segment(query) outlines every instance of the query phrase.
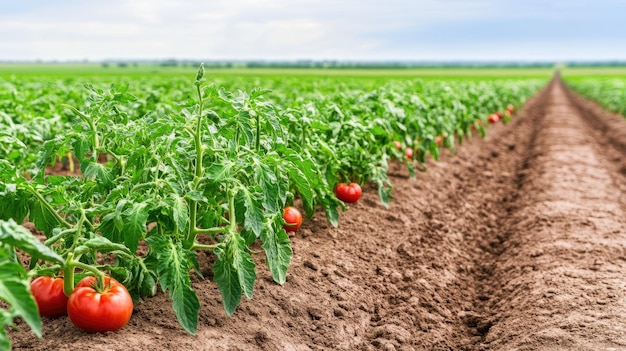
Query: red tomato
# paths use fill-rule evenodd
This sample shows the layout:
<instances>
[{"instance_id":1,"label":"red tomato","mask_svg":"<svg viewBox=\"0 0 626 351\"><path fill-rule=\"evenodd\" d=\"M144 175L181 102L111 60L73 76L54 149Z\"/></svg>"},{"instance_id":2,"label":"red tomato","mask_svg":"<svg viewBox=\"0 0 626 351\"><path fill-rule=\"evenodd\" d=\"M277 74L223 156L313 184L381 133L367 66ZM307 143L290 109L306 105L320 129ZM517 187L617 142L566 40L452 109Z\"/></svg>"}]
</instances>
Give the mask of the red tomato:
<instances>
[{"instance_id":1,"label":"red tomato","mask_svg":"<svg viewBox=\"0 0 626 351\"><path fill-rule=\"evenodd\" d=\"M294 232L298 230L302 224L303 219L302 215L298 209L292 206L287 206L284 210L283 218L286 224L283 225L283 228L288 232Z\"/></svg>"},{"instance_id":2,"label":"red tomato","mask_svg":"<svg viewBox=\"0 0 626 351\"><path fill-rule=\"evenodd\" d=\"M129 320L132 314L133 308L133 303L130 295L125 287L114 279L109 277L104 278L104 288L102 292L98 292L94 287L96 281L96 277L86 277L79 282L69 298L67 309L69 317L73 324L84 331L91 333L115 331L123 327Z\"/></svg>"},{"instance_id":3,"label":"red tomato","mask_svg":"<svg viewBox=\"0 0 626 351\"><path fill-rule=\"evenodd\" d=\"M52 318L67 315L67 307L68 299L63 290L64 281L63 278L55 278L44 276L40 276L33 280L30 285L31 292L37 304L40 316L48 317Z\"/></svg>"},{"instance_id":4,"label":"red tomato","mask_svg":"<svg viewBox=\"0 0 626 351\"><path fill-rule=\"evenodd\" d=\"M412 160L413 158L413 149L409 147L408 146L405 150L405 155L408 159Z\"/></svg>"},{"instance_id":5,"label":"red tomato","mask_svg":"<svg viewBox=\"0 0 626 351\"><path fill-rule=\"evenodd\" d=\"M346 203L356 203L361 196L362 190L358 183L352 183L348 185L345 183L339 183L335 189L336 197L340 200Z\"/></svg>"},{"instance_id":6,"label":"red tomato","mask_svg":"<svg viewBox=\"0 0 626 351\"><path fill-rule=\"evenodd\" d=\"M489 123L493 124L498 123L498 122L500 118L495 114L491 114L488 119L489 121Z\"/></svg>"},{"instance_id":7,"label":"red tomato","mask_svg":"<svg viewBox=\"0 0 626 351\"><path fill-rule=\"evenodd\" d=\"M503 114L502 112L498 111L495 113L498 117L498 118L502 118Z\"/></svg>"},{"instance_id":8,"label":"red tomato","mask_svg":"<svg viewBox=\"0 0 626 351\"><path fill-rule=\"evenodd\" d=\"M442 141L443 141L441 136L436 136L435 138L435 142L439 147L442 143Z\"/></svg>"},{"instance_id":9,"label":"red tomato","mask_svg":"<svg viewBox=\"0 0 626 351\"><path fill-rule=\"evenodd\" d=\"M401 150L402 146L401 142L399 141L393 141L393 143L395 147L397 150Z\"/></svg>"}]
</instances>

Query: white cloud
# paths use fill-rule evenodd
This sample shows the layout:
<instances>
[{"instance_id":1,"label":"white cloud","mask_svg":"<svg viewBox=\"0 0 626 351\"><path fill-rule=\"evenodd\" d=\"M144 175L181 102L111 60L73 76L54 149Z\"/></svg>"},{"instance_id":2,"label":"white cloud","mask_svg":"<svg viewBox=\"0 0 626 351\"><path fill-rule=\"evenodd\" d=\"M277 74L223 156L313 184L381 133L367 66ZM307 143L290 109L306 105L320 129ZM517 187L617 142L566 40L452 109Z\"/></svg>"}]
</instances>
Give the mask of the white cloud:
<instances>
[{"instance_id":1,"label":"white cloud","mask_svg":"<svg viewBox=\"0 0 626 351\"><path fill-rule=\"evenodd\" d=\"M218 0L210 1L192 0L180 1L118 0L81 2L64 0L56 2L54 6L36 7L26 11L0 13L0 60L15 59L75 59L138 58L264 59L446 59L450 60L487 59L493 56L481 48L492 48L506 41L506 27L494 27L493 32L458 45L454 31L446 32L446 28L458 23L486 23L497 20L523 21L538 20L547 22L583 16L601 18L603 13L589 13L595 2L578 0L549 2L534 0L527 2L484 0L390 0L384 1L334 0ZM531 56L542 57L555 49L554 43L569 43L566 39L543 45L541 37L516 38L520 43L507 51L496 53L498 57L513 59L512 52L524 59ZM597 55L624 55L624 50L613 44L598 48ZM561 52L576 57L590 54L578 45L571 43L572 47L563 47Z\"/></svg>"}]
</instances>

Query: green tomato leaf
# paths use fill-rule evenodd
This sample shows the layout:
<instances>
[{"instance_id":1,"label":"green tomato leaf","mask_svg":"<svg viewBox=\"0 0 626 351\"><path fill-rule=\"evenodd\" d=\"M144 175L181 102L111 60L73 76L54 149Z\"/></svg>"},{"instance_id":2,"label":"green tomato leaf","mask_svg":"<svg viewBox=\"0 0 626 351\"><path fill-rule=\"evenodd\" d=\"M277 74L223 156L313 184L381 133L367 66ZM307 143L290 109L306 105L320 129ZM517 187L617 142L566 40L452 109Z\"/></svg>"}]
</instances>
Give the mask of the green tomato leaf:
<instances>
[{"instance_id":1,"label":"green tomato leaf","mask_svg":"<svg viewBox=\"0 0 626 351\"><path fill-rule=\"evenodd\" d=\"M156 269L159 281L164 292L168 291L173 303L173 307L179 322L187 332L195 335L197 329L198 317L198 313L200 306L196 293L192 290L189 273L190 263L190 257L196 253L184 249L179 243L174 243L171 237L165 236L153 236L146 239L152 250L156 253L157 265Z\"/></svg>"},{"instance_id":2,"label":"green tomato leaf","mask_svg":"<svg viewBox=\"0 0 626 351\"><path fill-rule=\"evenodd\" d=\"M143 238L146 232L146 224L149 214L149 210L147 204L143 203L133 203L133 206L127 209L124 213L124 227L123 232L124 242L129 249L133 252L137 251L138 244L141 238Z\"/></svg>"},{"instance_id":3,"label":"green tomato leaf","mask_svg":"<svg viewBox=\"0 0 626 351\"><path fill-rule=\"evenodd\" d=\"M73 145L74 151L76 156L78 160L82 162L86 156L88 152L92 147L91 142L92 138L90 138L85 134L80 134L75 136L75 139Z\"/></svg>"},{"instance_id":4,"label":"green tomato leaf","mask_svg":"<svg viewBox=\"0 0 626 351\"><path fill-rule=\"evenodd\" d=\"M126 253L129 255L132 255L132 252L125 246L121 244L111 242L110 240L102 236L97 236L90 239L83 243L82 245L99 252L107 252L118 251Z\"/></svg>"},{"instance_id":5,"label":"green tomato leaf","mask_svg":"<svg viewBox=\"0 0 626 351\"><path fill-rule=\"evenodd\" d=\"M84 178L89 179L94 179L106 189L111 189L113 186L114 176L106 166L102 164L90 160L85 162L81 162L81 169Z\"/></svg>"},{"instance_id":6,"label":"green tomato leaf","mask_svg":"<svg viewBox=\"0 0 626 351\"><path fill-rule=\"evenodd\" d=\"M266 255L268 267L272 273L274 281L281 285L285 283L286 279L286 273L290 263L292 253L291 244L288 236L282 226L279 215L277 220L273 221L274 225L272 225L261 233L262 248L264 249ZM275 222L279 222L278 226Z\"/></svg>"},{"instance_id":7,"label":"green tomato leaf","mask_svg":"<svg viewBox=\"0 0 626 351\"><path fill-rule=\"evenodd\" d=\"M258 239L263 229L263 213L260 207L260 203L248 189L243 187L238 189L235 199L236 207L239 210L235 217L241 222L241 213L242 209L246 209L243 211L244 219L243 224L245 230L249 230L253 232Z\"/></svg>"},{"instance_id":8,"label":"green tomato leaf","mask_svg":"<svg viewBox=\"0 0 626 351\"><path fill-rule=\"evenodd\" d=\"M339 213L337 209L337 204L332 201L323 201L322 203L326 216L328 220L334 227L338 227L339 215Z\"/></svg>"},{"instance_id":9,"label":"green tomato leaf","mask_svg":"<svg viewBox=\"0 0 626 351\"><path fill-rule=\"evenodd\" d=\"M257 183L259 184L262 190L263 194L263 207L267 210L271 212L275 212L279 210L280 206L279 201L279 187L276 175L274 173L271 168L266 165L262 164L257 164L255 168L255 175Z\"/></svg>"},{"instance_id":10,"label":"green tomato leaf","mask_svg":"<svg viewBox=\"0 0 626 351\"><path fill-rule=\"evenodd\" d=\"M205 172L205 176L209 183L219 183L230 176L232 164L230 161L226 163L215 163L211 165L207 168Z\"/></svg>"},{"instance_id":11,"label":"green tomato leaf","mask_svg":"<svg viewBox=\"0 0 626 351\"><path fill-rule=\"evenodd\" d=\"M25 195L23 191L18 188L16 184L4 184L0 183L0 219L4 219L7 220L11 218L21 223L28 214L28 195ZM0 180L2 176L0 173Z\"/></svg>"},{"instance_id":12,"label":"green tomato leaf","mask_svg":"<svg viewBox=\"0 0 626 351\"><path fill-rule=\"evenodd\" d=\"M181 233L186 229L188 221L188 208L185 203L183 199L179 196L175 194L171 194L168 202L171 207L172 211L173 220L176 227L175 230L180 233Z\"/></svg>"},{"instance_id":13,"label":"green tomato leaf","mask_svg":"<svg viewBox=\"0 0 626 351\"><path fill-rule=\"evenodd\" d=\"M222 246L218 246L214 251L217 257L217 259L213 265L214 279L220 291L224 308L228 316L232 316L241 299L242 293L242 289L237 272L232 264L232 258L228 252L227 247Z\"/></svg>"},{"instance_id":14,"label":"green tomato leaf","mask_svg":"<svg viewBox=\"0 0 626 351\"><path fill-rule=\"evenodd\" d=\"M11 342L8 336L7 332L5 328L0 328L0 349L3 350L11 350ZM0 322L0 327L4 326L9 324L9 322L4 323L1 319ZM5 319L1 315L0 318ZM0 312L2 312L1 309Z\"/></svg>"},{"instance_id":15,"label":"green tomato leaf","mask_svg":"<svg viewBox=\"0 0 626 351\"><path fill-rule=\"evenodd\" d=\"M53 229L60 226L60 223L57 218L54 214L44 203L40 201L36 198L30 198L29 201L29 205L30 211L29 216L29 220L34 223L35 227L40 230L44 232L48 237Z\"/></svg>"},{"instance_id":16,"label":"green tomato leaf","mask_svg":"<svg viewBox=\"0 0 626 351\"><path fill-rule=\"evenodd\" d=\"M307 214L307 216L311 216L314 211L314 206L313 191L311 190L311 186L305 174L298 168L289 168L289 176L302 200Z\"/></svg>"},{"instance_id":17,"label":"green tomato leaf","mask_svg":"<svg viewBox=\"0 0 626 351\"><path fill-rule=\"evenodd\" d=\"M173 302L173 308L179 322L186 331L194 335L196 334L198 319L198 312L200 308L200 304L196 292L188 285L181 285L175 289L171 289L169 294Z\"/></svg>"},{"instance_id":18,"label":"green tomato leaf","mask_svg":"<svg viewBox=\"0 0 626 351\"><path fill-rule=\"evenodd\" d=\"M35 301L30 292L29 283L24 269L18 264L9 260L8 258L0 258L0 299L8 303L11 307L12 315L21 317L29 326L38 337L42 337L41 321L39 317L38 309ZM5 327L3 322L0 327ZM0 341L0 344L7 343Z\"/></svg>"},{"instance_id":19,"label":"green tomato leaf","mask_svg":"<svg viewBox=\"0 0 626 351\"><path fill-rule=\"evenodd\" d=\"M256 279L255 266L251 256L248 252L245 240L240 235L235 233L229 243L229 249L232 260L233 267L237 273L241 286L247 298L251 299L253 294L254 284Z\"/></svg>"},{"instance_id":20,"label":"green tomato leaf","mask_svg":"<svg viewBox=\"0 0 626 351\"><path fill-rule=\"evenodd\" d=\"M14 220L10 219L8 221L0 220L0 242L16 247L35 258L44 260L55 263L64 264L64 259L59 255L46 246L33 236L31 232L22 226L17 224Z\"/></svg>"}]
</instances>

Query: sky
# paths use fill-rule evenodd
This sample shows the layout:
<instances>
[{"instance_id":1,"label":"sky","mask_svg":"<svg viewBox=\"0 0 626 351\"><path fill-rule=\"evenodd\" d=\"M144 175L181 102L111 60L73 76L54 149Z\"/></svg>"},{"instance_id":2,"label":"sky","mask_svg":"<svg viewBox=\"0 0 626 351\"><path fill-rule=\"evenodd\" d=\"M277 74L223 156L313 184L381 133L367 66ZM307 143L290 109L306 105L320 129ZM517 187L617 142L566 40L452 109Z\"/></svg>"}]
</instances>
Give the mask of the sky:
<instances>
[{"instance_id":1,"label":"sky","mask_svg":"<svg viewBox=\"0 0 626 351\"><path fill-rule=\"evenodd\" d=\"M31 60L96 60L119 59L289 60L307 59L318 60L371 61L570 61L626 60L626 0L528 0L377 0L190 0L170 1L148 0L56 0L0 0L0 61Z\"/></svg>"}]
</instances>

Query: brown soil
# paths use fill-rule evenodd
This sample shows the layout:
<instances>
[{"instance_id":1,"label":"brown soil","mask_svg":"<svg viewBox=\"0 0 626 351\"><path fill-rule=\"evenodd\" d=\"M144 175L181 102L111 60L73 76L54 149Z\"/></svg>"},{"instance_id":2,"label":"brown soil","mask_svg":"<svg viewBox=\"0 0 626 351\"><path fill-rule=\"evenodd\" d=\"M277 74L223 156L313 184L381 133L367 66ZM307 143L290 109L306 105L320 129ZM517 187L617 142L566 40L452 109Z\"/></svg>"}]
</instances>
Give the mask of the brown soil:
<instances>
[{"instance_id":1,"label":"brown soil","mask_svg":"<svg viewBox=\"0 0 626 351\"><path fill-rule=\"evenodd\" d=\"M211 280L193 282L201 302L198 336L187 335L177 323L167 296L160 294L137 305L130 324L117 333L88 335L73 327L67 318L44 320L44 339L38 340L26 329L11 334L16 350L455 350L626 350L626 122L623 118L603 112L596 105L568 92L558 78L526 104L525 108L510 124L494 126L486 140L475 138L459 148L457 156L446 156L412 180L398 164L391 171L395 188L390 210L382 207L373 188L366 188L363 199L342 216L339 228L330 227L321 213L305 223L293 240L294 257L285 286L274 285L261 255L256 255L258 277L254 299L244 301L231 319L224 314L217 288ZM210 277L209 256L201 254L205 274Z\"/></svg>"}]
</instances>

